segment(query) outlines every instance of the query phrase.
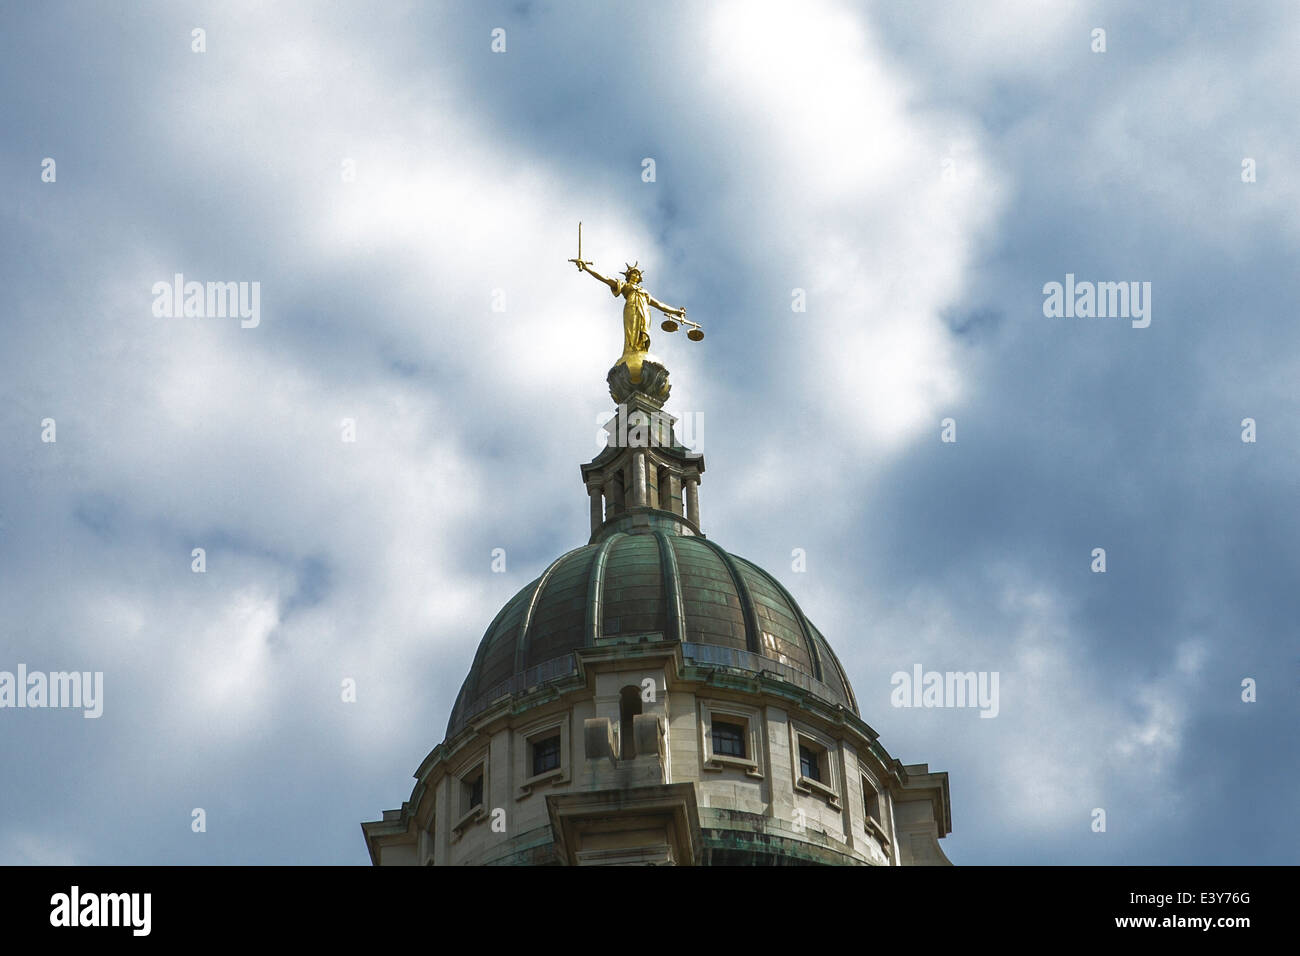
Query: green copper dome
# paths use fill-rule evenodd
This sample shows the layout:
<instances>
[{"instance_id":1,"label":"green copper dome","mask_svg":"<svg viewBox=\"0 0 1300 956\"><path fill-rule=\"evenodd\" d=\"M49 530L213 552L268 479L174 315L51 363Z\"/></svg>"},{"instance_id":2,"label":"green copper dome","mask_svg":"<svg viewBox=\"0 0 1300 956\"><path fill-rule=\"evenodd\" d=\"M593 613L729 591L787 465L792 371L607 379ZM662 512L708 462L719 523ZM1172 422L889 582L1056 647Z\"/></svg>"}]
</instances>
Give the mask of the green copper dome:
<instances>
[{"instance_id":1,"label":"green copper dome","mask_svg":"<svg viewBox=\"0 0 1300 956\"><path fill-rule=\"evenodd\" d=\"M683 656L695 664L771 675L799 686L825 700L858 713L854 694L832 649L781 584L766 571L695 533L675 515L652 511L649 522L611 521L591 543L561 556L503 607L484 635L449 720L448 737L496 700L576 672L575 649L616 641L674 641L683 644Z\"/></svg>"}]
</instances>

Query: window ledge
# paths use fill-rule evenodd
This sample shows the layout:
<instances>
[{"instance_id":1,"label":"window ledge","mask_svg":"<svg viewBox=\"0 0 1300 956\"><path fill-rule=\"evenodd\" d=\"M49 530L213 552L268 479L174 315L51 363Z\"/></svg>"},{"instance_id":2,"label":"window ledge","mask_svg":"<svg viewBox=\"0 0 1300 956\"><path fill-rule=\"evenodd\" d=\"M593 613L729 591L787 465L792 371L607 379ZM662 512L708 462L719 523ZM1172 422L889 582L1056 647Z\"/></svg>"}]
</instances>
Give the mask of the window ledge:
<instances>
[{"instance_id":1,"label":"window ledge","mask_svg":"<svg viewBox=\"0 0 1300 956\"><path fill-rule=\"evenodd\" d=\"M519 784L516 799L522 799L530 794L535 787L548 782L553 783L561 783L566 781L565 768L561 766L534 776L530 777Z\"/></svg>"},{"instance_id":2,"label":"window ledge","mask_svg":"<svg viewBox=\"0 0 1300 956\"><path fill-rule=\"evenodd\" d=\"M453 827L453 832L458 835L471 825L486 817L486 812L483 805L479 804L467 811Z\"/></svg>"},{"instance_id":3,"label":"window ledge","mask_svg":"<svg viewBox=\"0 0 1300 956\"><path fill-rule=\"evenodd\" d=\"M816 780L800 774L796 788L809 792L816 793L824 797L833 808L839 809L840 805L838 795L834 789Z\"/></svg>"},{"instance_id":4,"label":"window ledge","mask_svg":"<svg viewBox=\"0 0 1300 956\"><path fill-rule=\"evenodd\" d=\"M890 846L890 841L881 824L875 818L867 817L865 824L865 828L868 834L876 839L887 852Z\"/></svg>"},{"instance_id":5,"label":"window ledge","mask_svg":"<svg viewBox=\"0 0 1300 956\"><path fill-rule=\"evenodd\" d=\"M747 775L761 780L764 775L760 772L757 760L725 755L711 754L703 766L706 771L720 772L727 767L732 767L744 770Z\"/></svg>"}]
</instances>

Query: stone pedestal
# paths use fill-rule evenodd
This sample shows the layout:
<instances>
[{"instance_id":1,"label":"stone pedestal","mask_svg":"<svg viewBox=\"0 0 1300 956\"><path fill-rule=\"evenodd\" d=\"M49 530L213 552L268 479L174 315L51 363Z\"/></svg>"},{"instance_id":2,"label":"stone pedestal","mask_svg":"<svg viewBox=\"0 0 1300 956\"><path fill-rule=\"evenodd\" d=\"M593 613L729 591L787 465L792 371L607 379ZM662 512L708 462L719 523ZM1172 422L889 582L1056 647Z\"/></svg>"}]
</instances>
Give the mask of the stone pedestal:
<instances>
[{"instance_id":1,"label":"stone pedestal","mask_svg":"<svg viewBox=\"0 0 1300 956\"><path fill-rule=\"evenodd\" d=\"M607 378L611 396L617 404L624 404L634 395L638 394L651 400L656 407L661 407L670 395L669 372L664 366L647 353L642 362L639 381L633 383L630 370L622 360L609 370Z\"/></svg>"}]
</instances>

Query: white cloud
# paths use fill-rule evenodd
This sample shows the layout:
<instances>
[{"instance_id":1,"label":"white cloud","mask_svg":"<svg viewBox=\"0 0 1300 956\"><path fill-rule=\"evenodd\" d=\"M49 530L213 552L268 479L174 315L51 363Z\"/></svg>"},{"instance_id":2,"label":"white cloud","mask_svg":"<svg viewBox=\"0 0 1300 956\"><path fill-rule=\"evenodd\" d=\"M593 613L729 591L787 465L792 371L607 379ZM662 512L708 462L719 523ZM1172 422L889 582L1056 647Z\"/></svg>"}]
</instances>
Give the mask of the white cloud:
<instances>
[{"instance_id":1,"label":"white cloud","mask_svg":"<svg viewBox=\"0 0 1300 956\"><path fill-rule=\"evenodd\" d=\"M1087 814L1094 805L1113 806L1172 791L1174 763L1181 751L1190 709L1186 705L1204 649L1193 643L1183 644L1168 668L1145 680L1130 680L1117 687L1111 660L1090 653L1091 639L1079 630L1070 598L1045 588L1030 570L1008 564L988 569L982 581L917 586L900 607L877 607L878 598L855 596L856 604L840 610L840 616L874 623L842 652L866 720L882 733L882 743L906 762L916 758L912 741L941 739L956 759L943 765L963 795L996 794L996 801L985 803L980 826L984 834L1035 834L1056 839L1080 820L1078 833L1087 833ZM999 714L986 720L969 709L895 709L888 706L889 676L895 670L909 671L918 662L926 671L996 671L999 675Z\"/></svg>"},{"instance_id":2,"label":"white cloud","mask_svg":"<svg viewBox=\"0 0 1300 956\"><path fill-rule=\"evenodd\" d=\"M958 307L978 235L994 221L1003 188L981 154L976 134L964 118L916 106L914 85L894 67L869 24L844 4L808 3L799 6L736 4L716 8L706 28L711 39L705 85L717 100L704 114L724 129L723 142L742 145L729 160L733 173L718 200L719 213L737 222L739 235L761 237L756 246L768 260L757 271L789 280L768 313L786 317L752 327L772 352L783 355L782 392L820 412L802 423L812 442L847 441L859 453L887 456L921 428L931 427L963 394L962 373L941 314ZM807 313L790 313L792 288L806 289Z\"/></svg>"}]
</instances>

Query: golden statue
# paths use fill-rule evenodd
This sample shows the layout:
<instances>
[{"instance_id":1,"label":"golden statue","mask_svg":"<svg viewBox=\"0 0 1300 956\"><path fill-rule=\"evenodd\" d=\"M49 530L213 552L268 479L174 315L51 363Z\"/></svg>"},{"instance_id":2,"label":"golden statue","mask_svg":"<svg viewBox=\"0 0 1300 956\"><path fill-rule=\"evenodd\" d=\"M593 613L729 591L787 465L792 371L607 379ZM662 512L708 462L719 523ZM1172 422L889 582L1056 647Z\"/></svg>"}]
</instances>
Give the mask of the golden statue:
<instances>
[{"instance_id":1,"label":"golden statue","mask_svg":"<svg viewBox=\"0 0 1300 956\"><path fill-rule=\"evenodd\" d=\"M567 260L575 263L579 271L586 272L609 287L614 296L621 296L626 300L623 308L624 348L620 362L626 363L632 382L639 382L642 363L646 357L650 344L648 330L651 306L693 328L687 334L694 342L703 339L703 332L697 324L686 319L686 310L661 303L640 286L643 276L638 263L627 265L622 280L607 278L591 268L591 264L581 258L581 223L579 223L578 258ZM670 318L661 323L665 331L675 331L680 324Z\"/></svg>"}]
</instances>

